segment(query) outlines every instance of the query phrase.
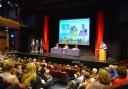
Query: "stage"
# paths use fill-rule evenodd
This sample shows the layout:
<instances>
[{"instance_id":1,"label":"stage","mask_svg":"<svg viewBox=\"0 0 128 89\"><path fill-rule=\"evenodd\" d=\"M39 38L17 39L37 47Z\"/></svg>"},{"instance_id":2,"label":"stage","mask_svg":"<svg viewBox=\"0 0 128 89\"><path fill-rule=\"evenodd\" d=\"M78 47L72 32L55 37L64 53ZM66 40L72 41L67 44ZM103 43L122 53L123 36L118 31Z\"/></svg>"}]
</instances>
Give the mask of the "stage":
<instances>
[{"instance_id":1,"label":"stage","mask_svg":"<svg viewBox=\"0 0 128 89\"><path fill-rule=\"evenodd\" d=\"M21 57L21 58L25 57L30 58L36 58L42 60L44 59L45 60L48 62L50 62L50 61L54 63L66 64L75 65L83 66L87 66L91 68L95 67L98 68L105 67L109 65L110 64L114 64L117 62L113 60L115 59L110 58L106 60L108 61L104 62L99 62L98 60L93 54L89 53L80 53L80 56L73 56L61 55L57 55L49 53L42 53L44 54L36 53L31 53L17 52L13 52L9 54L15 54L16 57Z\"/></svg>"}]
</instances>

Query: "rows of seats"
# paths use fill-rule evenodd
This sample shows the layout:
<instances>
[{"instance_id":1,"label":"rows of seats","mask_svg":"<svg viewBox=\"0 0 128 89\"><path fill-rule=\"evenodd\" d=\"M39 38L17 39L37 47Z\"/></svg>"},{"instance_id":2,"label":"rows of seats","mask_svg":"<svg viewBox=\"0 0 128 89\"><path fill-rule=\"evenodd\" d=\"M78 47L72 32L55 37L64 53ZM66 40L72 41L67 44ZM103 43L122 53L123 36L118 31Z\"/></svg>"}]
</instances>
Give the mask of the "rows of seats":
<instances>
[{"instance_id":1,"label":"rows of seats","mask_svg":"<svg viewBox=\"0 0 128 89\"><path fill-rule=\"evenodd\" d=\"M42 88L43 89L51 89L51 86L57 82L55 81L61 81L62 83L66 83L67 87L67 89L119 89L119 87L127 87L128 83L127 72L127 68L123 66L115 65L109 65L108 67L104 67L99 69L93 68L94 69L90 69L87 67L80 67L77 65L74 66L68 65L49 62L47 62L44 60L39 60L31 58L23 57L25 58L18 58L14 60L12 57L7 58L9 59L4 60L0 60L0 89L16 89L16 88L13 87L20 87L18 88L17 89L28 89L26 88L38 89ZM102 84L102 88L98 87Z\"/></svg>"}]
</instances>

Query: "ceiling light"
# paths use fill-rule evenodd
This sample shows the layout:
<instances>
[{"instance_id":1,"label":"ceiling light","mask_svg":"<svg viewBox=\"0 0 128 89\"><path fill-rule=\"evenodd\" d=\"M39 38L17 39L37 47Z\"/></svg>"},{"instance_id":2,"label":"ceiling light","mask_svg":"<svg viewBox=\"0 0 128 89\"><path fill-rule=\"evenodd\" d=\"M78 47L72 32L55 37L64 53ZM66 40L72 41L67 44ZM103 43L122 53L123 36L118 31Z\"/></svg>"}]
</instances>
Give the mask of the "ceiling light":
<instances>
[{"instance_id":1,"label":"ceiling light","mask_svg":"<svg viewBox=\"0 0 128 89\"><path fill-rule=\"evenodd\" d=\"M10 4L12 2L9 1L6 3Z\"/></svg>"},{"instance_id":2,"label":"ceiling light","mask_svg":"<svg viewBox=\"0 0 128 89\"><path fill-rule=\"evenodd\" d=\"M15 4L16 8L18 5L19 4Z\"/></svg>"},{"instance_id":3,"label":"ceiling light","mask_svg":"<svg viewBox=\"0 0 128 89\"><path fill-rule=\"evenodd\" d=\"M0 7L1 9L2 5L0 2Z\"/></svg>"}]
</instances>

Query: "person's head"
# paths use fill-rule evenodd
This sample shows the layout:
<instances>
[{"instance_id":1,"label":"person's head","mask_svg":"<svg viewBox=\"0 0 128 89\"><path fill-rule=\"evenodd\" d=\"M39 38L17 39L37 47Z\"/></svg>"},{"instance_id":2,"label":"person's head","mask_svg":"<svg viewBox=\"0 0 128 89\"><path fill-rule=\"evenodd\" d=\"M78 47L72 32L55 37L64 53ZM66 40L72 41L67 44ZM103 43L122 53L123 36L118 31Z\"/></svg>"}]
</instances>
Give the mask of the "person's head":
<instances>
[{"instance_id":1,"label":"person's head","mask_svg":"<svg viewBox=\"0 0 128 89\"><path fill-rule=\"evenodd\" d=\"M23 75L22 80L23 84L25 84L27 86L30 84L31 80L35 80L36 78L36 65L33 63L29 63L27 64L26 73Z\"/></svg>"},{"instance_id":2,"label":"person's head","mask_svg":"<svg viewBox=\"0 0 128 89\"><path fill-rule=\"evenodd\" d=\"M77 72L76 75L76 77L80 77L80 72Z\"/></svg>"},{"instance_id":3,"label":"person's head","mask_svg":"<svg viewBox=\"0 0 128 89\"><path fill-rule=\"evenodd\" d=\"M84 70L82 70L81 73L81 75L84 75L86 71Z\"/></svg>"},{"instance_id":4,"label":"person's head","mask_svg":"<svg viewBox=\"0 0 128 89\"><path fill-rule=\"evenodd\" d=\"M102 41L101 44L102 45L105 43Z\"/></svg>"},{"instance_id":5,"label":"person's head","mask_svg":"<svg viewBox=\"0 0 128 89\"><path fill-rule=\"evenodd\" d=\"M95 68L93 68L92 71L93 74L97 74L97 69Z\"/></svg>"},{"instance_id":6,"label":"person's head","mask_svg":"<svg viewBox=\"0 0 128 89\"><path fill-rule=\"evenodd\" d=\"M84 78L87 79L91 78L90 77L90 73L89 72L85 72L84 74Z\"/></svg>"},{"instance_id":7,"label":"person's head","mask_svg":"<svg viewBox=\"0 0 128 89\"><path fill-rule=\"evenodd\" d=\"M103 84L108 84L112 81L111 80L109 73L104 69L99 69L98 75L99 77L99 82L101 82Z\"/></svg>"},{"instance_id":8,"label":"person's head","mask_svg":"<svg viewBox=\"0 0 128 89\"><path fill-rule=\"evenodd\" d=\"M116 70L119 78L126 78L127 76L127 71L126 67L122 66L119 66Z\"/></svg>"},{"instance_id":9,"label":"person's head","mask_svg":"<svg viewBox=\"0 0 128 89\"><path fill-rule=\"evenodd\" d=\"M45 60L42 60L42 62L45 62Z\"/></svg>"},{"instance_id":10,"label":"person's head","mask_svg":"<svg viewBox=\"0 0 128 89\"><path fill-rule=\"evenodd\" d=\"M13 61L11 60L4 60L3 65L4 71L10 71L15 65Z\"/></svg>"},{"instance_id":11,"label":"person's head","mask_svg":"<svg viewBox=\"0 0 128 89\"><path fill-rule=\"evenodd\" d=\"M36 72L36 65L33 63L28 63L27 66L27 72Z\"/></svg>"},{"instance_id":12,"label":"person's head","mask_svg":"<svg viewBox=\"0 0 128 89\"><path fill-rule=\"evenodd\" d=\"M36 63L37 59L35 58L34 57L33 62Z\"/></svg>"},{"instance_id":13,"label":"person's head","mask_svg":"<svg viewBox=\"0 0 128 89\"><path fill-rule=\"evenodd\" d=\"M114 70L115 68L115 66L110 64L109 67L108 65L109 70Z\"/></svg>"},{"instance_id":14,"label":"person's head","mask_svg":"<svg viewBox=\"0 0 128 89\"><path fill-rule=\"evenodd\" d=\"M78 65L75 65L75 67L78 67Z\"/></svg>"},{"instance_id":15,"label":"person's head","mask_svg":"<svg viewBox=\"0 0 128 89\"><path fill-rule=\"evenodd\" d=\"M20 64L18 64L17 67L18 70L22 70L22 65Z\"/></svg>"}]
</instances>

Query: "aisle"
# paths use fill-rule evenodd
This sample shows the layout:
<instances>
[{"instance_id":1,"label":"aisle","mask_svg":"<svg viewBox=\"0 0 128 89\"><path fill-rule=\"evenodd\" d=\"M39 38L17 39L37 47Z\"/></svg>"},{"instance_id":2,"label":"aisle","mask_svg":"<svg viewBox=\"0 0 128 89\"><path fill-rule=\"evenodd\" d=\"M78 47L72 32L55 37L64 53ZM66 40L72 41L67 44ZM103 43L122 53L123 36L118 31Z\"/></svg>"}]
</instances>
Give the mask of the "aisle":
<instances>
[{"instance_id":1,"label":"aisle","mask_svg":"<svg viewBox=\"0 0 128 89\"><path fill-rule=\"evenodd\" d=\"M53 89L66 89L66 85L58 84L58 83L54 85L50 88Z\"/></svg>"}]
</instances>

